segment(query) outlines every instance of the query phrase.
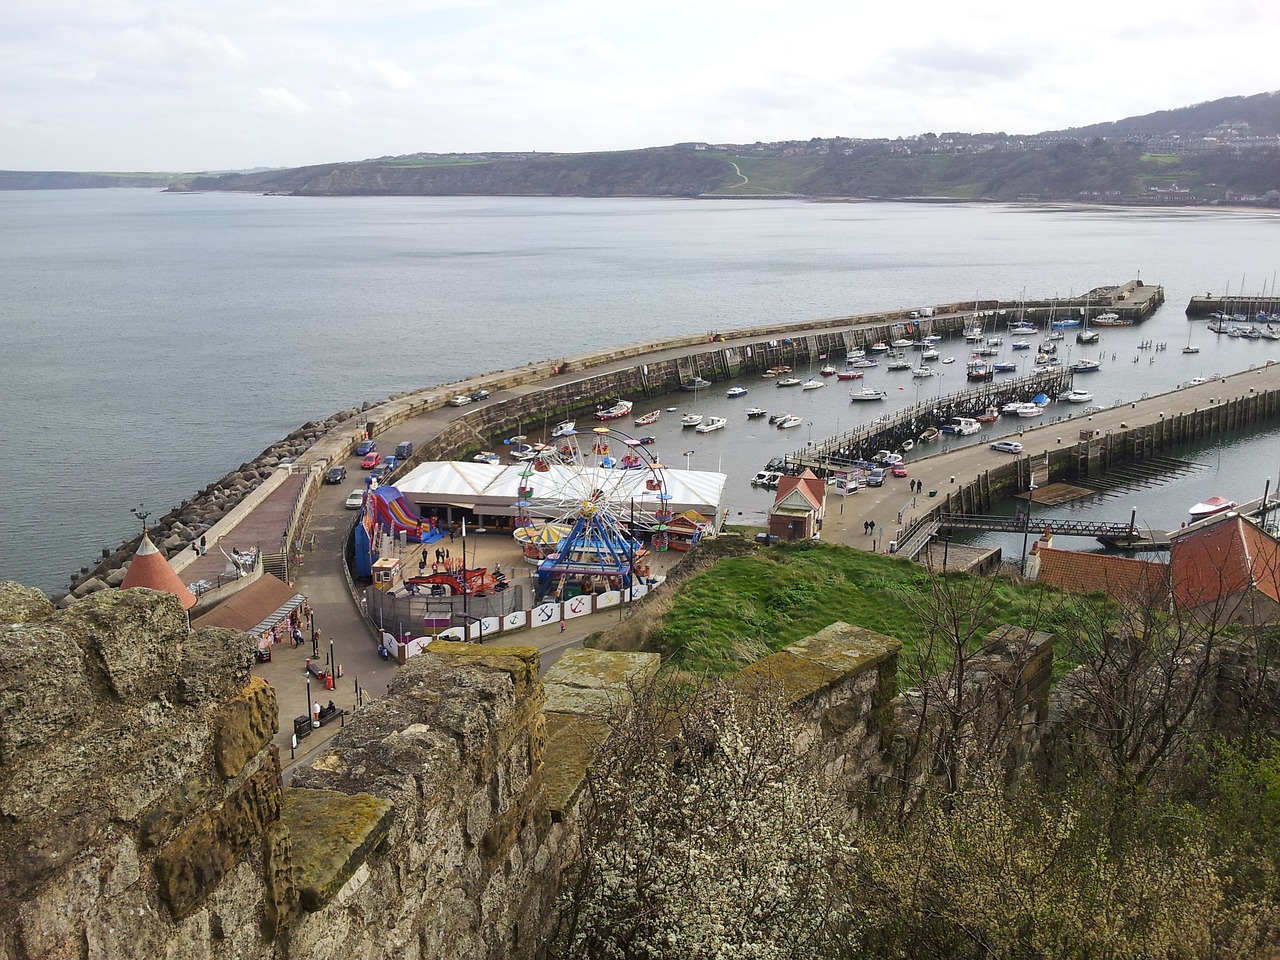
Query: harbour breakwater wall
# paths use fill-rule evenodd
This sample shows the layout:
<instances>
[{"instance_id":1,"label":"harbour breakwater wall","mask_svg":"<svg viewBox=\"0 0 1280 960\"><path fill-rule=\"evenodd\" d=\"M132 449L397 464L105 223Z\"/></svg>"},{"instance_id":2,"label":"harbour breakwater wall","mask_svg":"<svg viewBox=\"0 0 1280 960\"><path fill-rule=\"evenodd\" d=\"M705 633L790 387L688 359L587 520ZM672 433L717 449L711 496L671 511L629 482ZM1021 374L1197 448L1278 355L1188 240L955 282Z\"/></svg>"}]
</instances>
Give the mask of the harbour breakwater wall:
<instances>
[{"instance_id":1,"label":"harbour breakwater wall","mask_svg":"<svg viewBox=\"0 0 1280 960\"><path fill-rule=\"evenodd\" d=\"M190 631L176 597L145 590L106 591L59 611L37 590L0 583L0 908L0 957L28 960L128 956L254 960L537 957L578 838L579 810L595 752L624 714L630 691L655 676L656 655L571 649L539 680L539 654L534 648L441 644L402 667L385 696L359 709L329 745L285 787L273 738L277 710L274 690L248 671L254 642L246 634L218 629ZM784 697L802 726L796 749L813 753L854 804L906 802L963 756L992 758L1013 780L1037 766L1078 757L1092 701L1069 685L1065 699L1052 689L1052 637L1020 628L997 628L958 675L942 675L899 693L898 640L840 622L757 662L729 681L749 695L766 689ZM1223 712L1257 702L1256 670L1245 648L1225 646L1203 675L1176 689L1210 730L1242 719Z\"/></svg>"}]
</instances>

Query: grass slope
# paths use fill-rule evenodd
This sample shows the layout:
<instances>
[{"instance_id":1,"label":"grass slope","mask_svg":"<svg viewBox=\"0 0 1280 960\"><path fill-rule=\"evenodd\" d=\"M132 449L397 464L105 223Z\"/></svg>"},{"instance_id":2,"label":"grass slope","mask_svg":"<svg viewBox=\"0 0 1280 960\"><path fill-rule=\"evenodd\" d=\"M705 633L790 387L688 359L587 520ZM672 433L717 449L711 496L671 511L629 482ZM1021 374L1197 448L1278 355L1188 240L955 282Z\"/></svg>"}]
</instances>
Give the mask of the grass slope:
<instances>
[{"instance_id":1,"label":"grass slope","mask_svg":"<svg viewBox=\"0 0 1280 960\"><path fill-rule=\"evenodd\" d=\"M935 630L937 595L935 576L911 561L833 545L804 543L777 546L746 555L722 559L683 583L650 634L648 646L662 654L665 667L722 676L840 620L897 638L908 651ZM970 597L960 619L984 633L1002 623L1050 630L1065 611L1058 593L1036 586L953 574L948 577L954 595Z\"/></svg>"}]
</instances>

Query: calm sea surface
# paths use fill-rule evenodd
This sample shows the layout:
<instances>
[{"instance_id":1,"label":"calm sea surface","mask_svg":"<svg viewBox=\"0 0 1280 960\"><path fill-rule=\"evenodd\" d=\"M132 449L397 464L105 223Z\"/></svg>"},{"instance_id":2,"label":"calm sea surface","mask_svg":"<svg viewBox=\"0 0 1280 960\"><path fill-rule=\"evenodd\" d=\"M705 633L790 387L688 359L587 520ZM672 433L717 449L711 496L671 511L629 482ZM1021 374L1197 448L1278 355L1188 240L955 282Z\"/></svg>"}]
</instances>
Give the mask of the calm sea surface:
<instances>
[{"instance_id":1,"label":"calm sea surface","mask_svg":"<svg viewBox=\"0 0 1280 960\"><path fill-rule=\"evenodd\" d=\"M162 513L303 424L367 400L522 363L640 339L968 299L1061 296L1136 277L1165 287L1168 304L1140 328L1109 331L1091 352L1109 361L1089 382L1100 404L1136 398L1197 376L1232 372L1280 355L1280 344L1215 338L1194 324L1199 356L1181 355L1189 330L1182 311L1193 293L1271 289L1280 263L1280 217L1266 213L779 202L462 198L298 198L119 191L0 192L0 362L5 440L0 466L0 577L56 590L70 573L135 532L130 506ZM747 519L763 517L768 497L745 482L765 461L876 413L853 408L835 384L787 401L813 425L783 433L732 419L729 430L693 438L664 423L665 462L730 472L729 508ZM1198 454L1205 493L1259 494L1224 488L1218 473L1249 485L1276 468L1275 436L1245 459ZM897 407L916 400L916 384L880 374ZM718 389L697 401L707 414L734 409ZM741 404L779 402L756 381ZM1140 354L1136 345L1147 338L1169 343L1169 351ZM957 376L918 389L949 392L962 386ZM1199 498L1184 488L1169 503Z\"/></svg>"}]
</instances>

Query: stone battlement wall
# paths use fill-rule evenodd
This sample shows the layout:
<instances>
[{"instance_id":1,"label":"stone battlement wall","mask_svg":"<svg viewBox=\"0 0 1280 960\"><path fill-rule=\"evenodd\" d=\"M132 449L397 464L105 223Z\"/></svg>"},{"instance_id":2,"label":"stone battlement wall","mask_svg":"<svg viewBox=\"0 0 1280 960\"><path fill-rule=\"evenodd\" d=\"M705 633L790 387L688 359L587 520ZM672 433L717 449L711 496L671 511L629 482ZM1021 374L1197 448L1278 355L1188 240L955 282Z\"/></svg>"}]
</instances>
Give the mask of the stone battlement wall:
<instances>
[{"instance_id":1,"label":"stone battlement wall","mask_svg":"<svg viewBox=\"0 0 1280 960\"><path fill-rule=\"evenodd\" d=\"M327 958L536 957L576 840L577 815L592 760L634 690L657 671L656 655L572 649L539 681L539 654L531 648L442 643L402 667L386 696L359 710L326 749L286 787L272 741L277 713L274 690L248 673L253 644L246 634L210 628L192 633L175 598L145 590L103 591L66 610L56 610L38 590L0 585L0 959L86 957ZM907 800L929 779L948 775L947 758L980 754L1001 758L1011 779L1074 736L1070 685L1051 692L1052 638L1008 627L993 632L961 676L945 675L898 693L898 641L848 624L836 623L732 677L735 686L767 685L782 692L803 722L799 749L816 751L854 801ZM1234 704L1276 704L1276 678L1234 649L1196 697L1195 723L1224 725Z\"/></svg>"}]
</instances>

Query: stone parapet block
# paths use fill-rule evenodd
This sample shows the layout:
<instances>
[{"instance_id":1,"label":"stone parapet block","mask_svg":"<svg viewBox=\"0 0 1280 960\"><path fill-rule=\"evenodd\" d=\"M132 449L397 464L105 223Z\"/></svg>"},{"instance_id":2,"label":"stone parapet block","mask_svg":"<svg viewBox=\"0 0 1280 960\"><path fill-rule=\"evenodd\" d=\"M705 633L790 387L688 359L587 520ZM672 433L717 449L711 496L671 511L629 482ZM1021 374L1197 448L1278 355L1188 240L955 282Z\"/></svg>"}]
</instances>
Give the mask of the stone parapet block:
<instances>
[{"instance_id":1,"label":"stone parapet block","mask_svg":"<svg viewBox=\"0 0 1280 960\"><path fill-rule=\"evenodd\" d=\"M220 707L211 724L213 736L215 764L220 775L228 780L239 775L249 761L270 744L273 736L278 730L276 691L260 677L254 676L240 694Z\"/></svg>"},{"instance_id":2,"label":"stone parapet block","mask_svg":"<svg viewBox=\"0 0 1280 960\"><path fill-rule=\"evenodd\" d=\"M289 831L294 879L301 907L309 912L316 912L332 901L365 862L371 853L389 834L394 815L392 802L364 794L349 795L335 791L298 788L288 788L284 791L283 820Z\"/></svg>"}]
</instances>

